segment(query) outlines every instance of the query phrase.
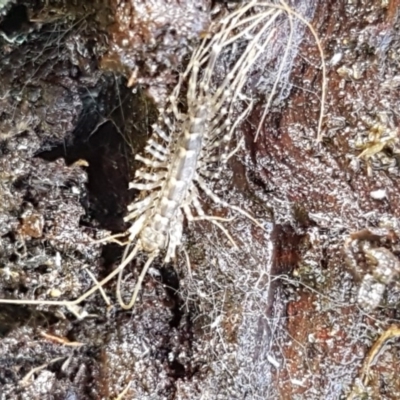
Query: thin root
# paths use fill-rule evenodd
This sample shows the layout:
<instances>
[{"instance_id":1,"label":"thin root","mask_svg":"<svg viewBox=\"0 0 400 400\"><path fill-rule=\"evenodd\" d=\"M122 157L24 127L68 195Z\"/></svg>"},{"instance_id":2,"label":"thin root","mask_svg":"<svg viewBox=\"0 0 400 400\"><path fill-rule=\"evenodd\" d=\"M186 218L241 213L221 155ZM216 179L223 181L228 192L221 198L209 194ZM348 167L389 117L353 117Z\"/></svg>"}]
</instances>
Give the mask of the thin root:
<instances>
[{"instance_id":1,"label":"thin root","mask_svg":"<svg viewBox=\"0 0 400 400\"><path fill-rule=\"evenodd\" d=\"M38 367L34 368L27 373L21 381L20 380L21 385L27 385L34 374L44 369L50 365L51 364L67 358L66 356L62 356L54 359L49 362L42 365Z\"/></svg>"},{"instance_id":2,"label":"thin root","mask_svg":"<svg viewBox=\"0 0 400 400\"><path fill-rule=\"evenodd\" d=\"M122 400L124 397L128 392L132 383L132 380L131 380L124 389L115 399L116 400Z\"/></svg>"}]
</instances>

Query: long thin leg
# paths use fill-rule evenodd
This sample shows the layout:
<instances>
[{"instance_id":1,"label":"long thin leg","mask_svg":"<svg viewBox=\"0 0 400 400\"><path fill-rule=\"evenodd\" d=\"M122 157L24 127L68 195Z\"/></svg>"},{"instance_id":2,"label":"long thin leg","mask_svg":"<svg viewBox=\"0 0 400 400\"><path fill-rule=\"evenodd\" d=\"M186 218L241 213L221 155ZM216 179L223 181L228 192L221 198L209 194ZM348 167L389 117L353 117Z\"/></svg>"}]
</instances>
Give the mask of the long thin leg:
<instances>
[{"instance_id":1,"label":"long thin leg","mask_svg":"<svg viewBox=\"0 0 400 400\"><path fill-rule=\"evenodd\" d=\"M124 233L120 233L112 235L99 239L93 241L93 243L98 244L106 242L115 242L119 244L124 243L115 239L122 237L126 237L127 235L127 233L125 231Z\"/></svg>"},{"instance_id":2,"label":"long thin leg","mask_svg":"<svg viewBox=\"0 0 400 400\"><path fill-rule=\"evenodd\" d=\"M199 176L198 177L197 175L196 180L200 187L207 196L215 203L231 209L234 210L243 215L249 219L258 226L264 230L265 230L264 226L258 221L248 213L239 207L230 204L224 201L209 189L203 179Z\"/></svg>"},{"instance_id":3,"label":"long thin leg","mask_svg":"<svg viewBox=\"0 0 400 400\"><path fill-rule=\"evenodd\" d=\"M196 221L206 220L209 221L218 227L225 235L231 243L232 243L233 247L237 249L238 247L236 243L232 237L226 229L218 222L216 221L217 217L201 216L203 217L194 217L193 220ZM226 220L228 219L223 219Z\"/></svg>"},{"instance_id":4,"label":"long thin leg","mask_svg":"<svg viewBox=\"0 0 400 400\"><path fill-rule=\"evenodd\" d=\"M278 68L277 78L276 78L270 94L268 98L267 104L264 109L261 118L260 122L258 126L254 142L256 142L262 126L264 122L274 96L284 68L286 65L286 60L289 54L289 49L290 49L293 37L293 25L292 14L288 11L290 30L288 41L279 69ZM283 5L286 6L286 4Z\"/></svg>"},{"instance_id":5,"label":"long thin leg","mask_svg":"<svg viewBox=\"0 0 400 400\"><path fill-rule=\"evenodd\" d=\"M10 304L33 305L44 305L69 306L73 306L79 304L94 293L108 282L127 266L133 259L136 255L139 248L139 243L135 247L123 262L113 271L105 278L99 282L86 292L77 299L72 301L41 300L29 300L7 299L0 299L0 304Z\"/></svg>"},{"instance_id":6,"label":"long thin leg","mask_svg":"<svg viewBox=\"0 0 400 400\"><path fill-rule=\"evenodd\" d=\"M190 279L192 279L192 271L190 259L188 254L185 248L184 249L183 245L181 249L184 254L187 268L188 274Z\"/></svg>"},{"instance_id":7,"label":"long thin leg","mask_svg":"<svg viewBox=\"0 0 400 400\"><path fill-rule=\"evenodd\" d=\"M111 303L102 286L98 286L100 292L104 300L109 308L111 305ZM85 270L91 278L96 285L98 285L98 281L97 280L93 274L89 269L85 268Z\"/></svg>"},{"instance_id":8,"label":"long thin leg","mask_svg":"<svg viewBox=\"0 0 400 400\"><path fill-rule=\"evenodd\" d=\"M119 303L122 308L126 310L130 310L134 305L136 301L140 289L141 289L144 278L150 266L156 257L158 253L153 253L149 258L146 263L142 270L135 287L134 292L129 303L125 304L122 298L121 293L120 286L121 288L122 273L122 269L119 271L117 287L117 296Z\"/></svg>"}]
</instances>

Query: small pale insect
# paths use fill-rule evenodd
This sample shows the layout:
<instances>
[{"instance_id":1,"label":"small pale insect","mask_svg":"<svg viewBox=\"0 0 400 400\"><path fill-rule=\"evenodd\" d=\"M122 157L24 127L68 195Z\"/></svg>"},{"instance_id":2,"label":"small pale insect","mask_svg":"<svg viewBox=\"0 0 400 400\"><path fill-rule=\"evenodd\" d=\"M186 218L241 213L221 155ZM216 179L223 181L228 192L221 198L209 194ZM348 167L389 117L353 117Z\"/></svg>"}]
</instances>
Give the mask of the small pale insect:
<instances>
[{"instance_id":1,"label":"small pale insect","mask_svg":"<svg viewBox=\"0 0 400 400\"><path fill-rule=\"evenodd\" d=\"M382 300L387 286L400 276L400 260L388 249L384 247L374 247L372 243L377 242L382 238L388 236L392 237L393 233L384 229L378 229L372 230L364 229L366 230L354 233L352 238L346 239L344 250L347 262L357 277L361 280L358 292L357 299L358 304L367 312L372 311L378 307ZM359 253L365 255L366 263L365 271L359 272L360 268L358 258Z\"/></svg>"}]
</instances>

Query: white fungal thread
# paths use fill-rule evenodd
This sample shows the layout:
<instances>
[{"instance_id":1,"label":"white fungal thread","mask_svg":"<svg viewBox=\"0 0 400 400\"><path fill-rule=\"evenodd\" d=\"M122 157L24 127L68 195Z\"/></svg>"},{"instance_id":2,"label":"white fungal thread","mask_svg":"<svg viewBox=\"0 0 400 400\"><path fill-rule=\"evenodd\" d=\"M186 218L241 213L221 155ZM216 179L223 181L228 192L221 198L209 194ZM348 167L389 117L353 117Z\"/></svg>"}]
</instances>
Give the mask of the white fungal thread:
<instances>
[{"instance_id":1,"label":"white fungal thread","mask_svg":"<svg viewBox=\"0 0 400 400\"><path fill-rule=\"evenodd\" d=\"M134 158L144 165L136 173L130 188L140 191L138 197L128 208L129 213L125 219L132 222L127 246L121 264L110 274L77 299L73 301L19 300L0 300L4 303L45 304L73 307L87 298L118 274L117 298L122 308L129 309L133 307L145 275L156 257L165 252L164 261L168 262L175 257L177 247L181 244L184 216L188 221L207 220L219 227L231 242L235 242L220 222L226 219L205 215L199 200L201 192L214 202L242 214L262 228L261 224L245 211L224 201L211 191L207 185L207 179L217 176L220 169L239 147L229 153L229 147L236 129L252 109L253 101L244 92L250 72L272 41L276 32L274 24L282 16L287 15L291 29L293 16L308 25L317 41L322 56L322 50L315 33L310 24L288 7L284 0L276 4L255 0L240 5L237 9L217 22L211 38L205 38L194 52L188 66L171 95L166 109L162 111L158 123L153 126L153 133L145 148L145 156L137 154ZM149 255L140 275L130 301L126 304L122 298L121 291L122 275L125 268L140 251ZM228 74L219 82L215 82L216 69L219 61L239 42L241 48ZM276 90L283 66L279 66L277 81L273 86L256 133L257 138ZM317 133L319 138L323 113L323 104ZM287 49L281 62L286 63ZM291 32L286 46L290 46ZM244 104L239 112L237 104ZM185 100L182 108L178 101ZM325 95L323 90L322 105Z\"/></svg>"}]
</instances>

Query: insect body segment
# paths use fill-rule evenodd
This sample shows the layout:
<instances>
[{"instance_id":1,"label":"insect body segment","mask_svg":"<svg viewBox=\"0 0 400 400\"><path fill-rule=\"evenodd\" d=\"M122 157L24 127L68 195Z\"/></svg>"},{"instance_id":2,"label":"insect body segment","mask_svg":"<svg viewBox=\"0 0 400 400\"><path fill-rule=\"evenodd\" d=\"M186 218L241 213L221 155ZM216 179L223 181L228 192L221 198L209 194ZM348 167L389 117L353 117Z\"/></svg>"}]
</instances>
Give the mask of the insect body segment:
<instances>
[{"instance_id":1,"label":"insect body segment","mask_svg":"<svg viewBox=\"0 0 400 400\"><path fill-rule=\"evenodd\" d=\"M143 251L150 254L133 295L128 305L122 301L119 288L121 280L122 270L119 275L118 295L122 308L131 308L135 302L139 286L152 262L161 251L166 249L165 262L169 262L175 256L176 248L181 242L183 219L182 209L188 207L194 195L193 181L195 176L202 145L207 116L207 106L201 103L192 117L188 117L187 127L174 140L168 139L165 133L157 126L153 126L155 134L158 138L151 138L145 150L151 157L136 156L136 159L142 162L145 168L151 168L152 172L147 172L143 169L139 169L136 173L134 182L130 184L131 188L141 190L138 200L129 207L130 214L125 218L126 221L135 220L129 230L129 242L138 240L133 252ZM159 160L164 158L172 157L171 163ZM157 139L164 142L162 145Z\"/></svg>"},{"instance_id":2,"label":"insect body segment","mask_svg":"<svg viewBox=\"0 0 400 400\"><path fill-rule=\"evenodd\" d=\"M156 171L151 174L139 169L135 175L136 180L129 187L148 192L160 186L158 193L150 193L142 199L130 206L131 213L124 219L127 221L138 218L130 229L130 238L132 242L139 234L139 240L144 251L149 252L158 252L168 246L166 262L172 257L180 240L181 233L174 228L182 218L181 209L186 199L195 174L196 168L202 145L204 120L206 113L204 106L200 106L197 114L190 119L189 129L176 140L168 145L174 151L168 151L166 146L159 152L173 157L170 164L141 157L135 157ZM160 149L159 145L151 139L152 148ZM146 149L155 159L153 152ZM149 182L142 183L145 179Z\"/></svg>"}]
</instances>

